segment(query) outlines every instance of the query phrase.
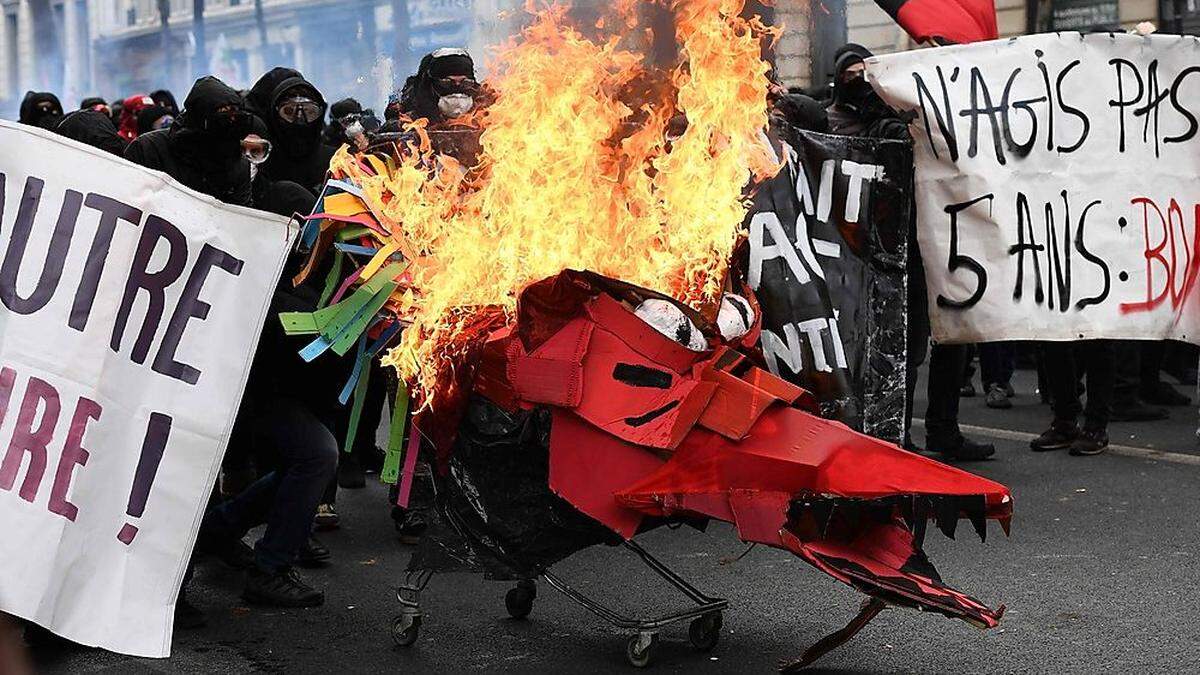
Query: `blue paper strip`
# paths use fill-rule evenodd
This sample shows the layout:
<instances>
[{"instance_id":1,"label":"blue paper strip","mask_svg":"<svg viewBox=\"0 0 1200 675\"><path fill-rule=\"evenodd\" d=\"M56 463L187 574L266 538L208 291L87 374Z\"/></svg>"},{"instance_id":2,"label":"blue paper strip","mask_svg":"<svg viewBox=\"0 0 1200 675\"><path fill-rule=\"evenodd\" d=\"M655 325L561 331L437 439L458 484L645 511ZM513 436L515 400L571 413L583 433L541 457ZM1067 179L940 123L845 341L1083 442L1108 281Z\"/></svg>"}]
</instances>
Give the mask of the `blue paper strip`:
<instances>
[{"instance_id":1,"label":"blue paper strip","mask_svg":"<svg viewBox=\"0 0 1200 675\"><path fill-rule=\"evenodd\" d=\"M339 395L339 401L343 406L347 403L364 370L364 364L368 361L370 357L366 355L367 333L365 330L358 342L357 351L352 371L350 376Z\"/></svg>"},{"instance_id":2,"label":"blue paper strip","mask_svg":"<svg viewBox=\"0 0 1200 675\"><path fill-rule=\"evenodd\" d=\"M311 362L327 350L332 345L332 341L327 339L323 336L318 336L315 340L307 345L299 353L305 362Z\"/></svg>"},{"instance_id":3,"label":"blue paper strip","mask_svg":"<svg viewBox=\"0 0 1200 675\"><path fill-rule=\"evenodd\" d=\"M334 243L336 249L347 253L370 256L374 256L380 249L375 247L362 246L343 242Z\"/></svg>"},{"instance_id":4,"label":"blue paper strip","mask_svg":"<svg viewBox=\"0 0 1200 675\"><path fill-rule=\"evenodd\" d=\"M334 179L327 181L327 187L337 188L343 191L351 194L362 199L363 195L360 187L350 182Z\"/></svg>"}]
</instances>

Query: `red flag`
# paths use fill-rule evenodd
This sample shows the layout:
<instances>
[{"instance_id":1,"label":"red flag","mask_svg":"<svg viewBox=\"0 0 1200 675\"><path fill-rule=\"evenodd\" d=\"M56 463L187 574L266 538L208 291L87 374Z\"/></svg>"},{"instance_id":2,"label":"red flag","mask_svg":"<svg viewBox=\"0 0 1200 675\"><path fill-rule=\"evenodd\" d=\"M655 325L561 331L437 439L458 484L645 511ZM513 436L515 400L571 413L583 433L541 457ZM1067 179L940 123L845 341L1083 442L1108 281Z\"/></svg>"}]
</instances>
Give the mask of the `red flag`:
<instances>
[{"instance_id":1,"label":"red flag","mask_svg":"<svg viewBox=\"0 0 1200 675\"><path fill-rule=\"evenodd\" d=\"M934 42L940 44L974 42L999 38L994 0L876 0L877 4L883 9L917 42Z\"/></svg>"}]
</instances>

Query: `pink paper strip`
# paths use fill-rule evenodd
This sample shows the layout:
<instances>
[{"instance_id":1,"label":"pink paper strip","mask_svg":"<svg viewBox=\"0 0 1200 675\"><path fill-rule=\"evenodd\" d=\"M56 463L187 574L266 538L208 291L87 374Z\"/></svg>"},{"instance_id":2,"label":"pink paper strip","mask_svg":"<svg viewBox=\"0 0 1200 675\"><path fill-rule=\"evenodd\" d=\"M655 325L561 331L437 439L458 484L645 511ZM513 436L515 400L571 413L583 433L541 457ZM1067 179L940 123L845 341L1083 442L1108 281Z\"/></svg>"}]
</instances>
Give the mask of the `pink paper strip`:
<instances>
[{"instance_id":1,"label":"pink paper strip","mask_svg":"<svg viewBox=\"0 0 1200 675\"><path fill-rule=\"evenodd\" d=\"M409 503L410 495L414 477L416 460L418 455L420 435L415 426L410 426L410 439L407 447L400 479L400 485L396 504L402 508L407 508Z\"/></svg>"}]
</instances>

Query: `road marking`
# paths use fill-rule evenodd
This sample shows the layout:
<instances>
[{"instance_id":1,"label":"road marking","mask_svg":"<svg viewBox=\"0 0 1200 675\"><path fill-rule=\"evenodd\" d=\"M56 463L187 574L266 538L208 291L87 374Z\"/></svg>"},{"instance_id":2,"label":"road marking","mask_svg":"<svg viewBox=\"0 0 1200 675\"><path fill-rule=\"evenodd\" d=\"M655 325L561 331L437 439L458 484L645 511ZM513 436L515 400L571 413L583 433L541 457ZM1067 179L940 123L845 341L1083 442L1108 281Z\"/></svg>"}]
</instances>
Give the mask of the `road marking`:
<instances>
[{"instance_id":1,"label":"road marking","mask_svg":"<svg viewBox=\"0 0 1200 675\"><path fill-rule=\"evenodd\" d=\"M1106 450L1109 454L1195 466L1200 466L1200 455L1170 452L1152 449L1115 444L1110 444ZM1027 443L1036 438L1038 434L971 425L959 424L961 432L985 436L996 439L1022 442ZM924 419L913 419L914 426L920 425L924 429Z\"/></svg>"}]
</instances>

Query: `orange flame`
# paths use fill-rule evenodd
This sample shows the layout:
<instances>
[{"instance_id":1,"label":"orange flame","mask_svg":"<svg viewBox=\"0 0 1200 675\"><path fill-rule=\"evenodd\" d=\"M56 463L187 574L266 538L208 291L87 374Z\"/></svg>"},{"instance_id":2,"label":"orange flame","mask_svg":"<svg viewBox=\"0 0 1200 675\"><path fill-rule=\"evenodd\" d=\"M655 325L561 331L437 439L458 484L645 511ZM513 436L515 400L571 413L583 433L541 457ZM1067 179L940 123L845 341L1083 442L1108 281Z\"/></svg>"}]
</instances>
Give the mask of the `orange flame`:
<instances>
[{"instance_id":1,"label":"orange flame","mask_svg":"<svg viewBox=\"0 0 1200 675\"><path fill-rule=\"evenodd\" d=\"M616 2L615 18L588 27L589 34L613 25L624 35L590 39L570 24L568 8L557 4L536 11L531 25L498 52L488 84L496 99L472 121L481 128L479 163L471 168L433 151L421 121L409 126L421 138L375 176L343 149L333 161L333 170L361 185L367 205L391 235L383 241L415 257L396 309L409 324L399 345L385 357L428 403L440 374L454 363L453 338L483 307L511 313L524 286L567 269L586 269L660 291L696 307L719 300L727 264L748 208L747 187L751 179L771 176L780 168L763 134L767 124L767 65L760 57L760 40L770 31L757 19L741 18L742 0L663 0L674 10L681 62L668 73L654 72L639 52L622 44L640 35L634 30L638 2ZM669 139L668 131L679 127L683 115L687 129Z\"/></svg>"}]
</instances>

